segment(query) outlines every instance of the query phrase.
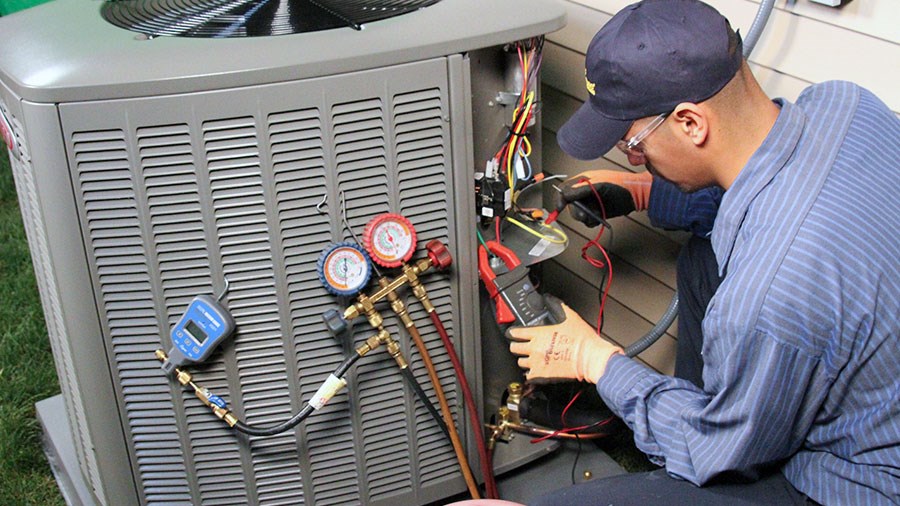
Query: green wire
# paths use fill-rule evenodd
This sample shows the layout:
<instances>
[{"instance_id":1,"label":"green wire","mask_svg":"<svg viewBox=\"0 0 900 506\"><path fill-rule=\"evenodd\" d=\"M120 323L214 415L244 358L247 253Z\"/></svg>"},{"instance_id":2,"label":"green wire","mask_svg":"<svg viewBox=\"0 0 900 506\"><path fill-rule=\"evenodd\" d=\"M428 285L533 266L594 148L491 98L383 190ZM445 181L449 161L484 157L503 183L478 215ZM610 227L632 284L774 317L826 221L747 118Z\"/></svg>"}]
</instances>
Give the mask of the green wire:
<instances>
[{"instance_id":1,"label":"green wire","mask_svg":"<svg viewBox=\"0 0 900 506\"><path fill-rule=\"evenodd\" d=\"M485 249L486 250L490 253L490 251L483 237L480 232L476 226L476 231L477 237L480 242Z\"/></svg>"}]
</instances>

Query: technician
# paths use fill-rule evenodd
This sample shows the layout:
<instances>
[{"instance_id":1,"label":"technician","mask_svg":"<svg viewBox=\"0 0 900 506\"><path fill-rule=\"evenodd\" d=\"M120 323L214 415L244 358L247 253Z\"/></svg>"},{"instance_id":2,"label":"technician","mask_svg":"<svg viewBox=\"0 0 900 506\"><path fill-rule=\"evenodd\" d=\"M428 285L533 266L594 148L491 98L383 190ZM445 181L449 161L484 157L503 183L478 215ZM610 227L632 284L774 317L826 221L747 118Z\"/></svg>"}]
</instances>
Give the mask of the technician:
<instances>
[{"instance_id":1,"label":"technician","mask_svg":"<svg viewBox=\"0 0 900 506\"><path fill-rule=\"evenodd\" d=\"M900 211L900 120L871 92L847 82L828 82L808 87L795 103L766 97L741 55L741 42L723 15L696 0L646 0L624 8L599 30L587 49L585 76L589 99L558 132L559 145L578 159L595 159L617 145L634 165L645 165L649 172L636 175L594 170L565 183L562 204L577 199L600 210L589 184L600 191L607 217L647 208L655 225L690 229L696 233L679 258L678 285L681 301L676 378L662 375L623 355L620 348L599 337L574 311L564 306L568 319L554 326L510 329L511 347L529 380L577 379L596 383L603 400L633 429L637 447L666 469L598 480L545 495L536 504L803 504L809 502L846 505L899 503L900 499Z\"/></svg>"}]
</instances>

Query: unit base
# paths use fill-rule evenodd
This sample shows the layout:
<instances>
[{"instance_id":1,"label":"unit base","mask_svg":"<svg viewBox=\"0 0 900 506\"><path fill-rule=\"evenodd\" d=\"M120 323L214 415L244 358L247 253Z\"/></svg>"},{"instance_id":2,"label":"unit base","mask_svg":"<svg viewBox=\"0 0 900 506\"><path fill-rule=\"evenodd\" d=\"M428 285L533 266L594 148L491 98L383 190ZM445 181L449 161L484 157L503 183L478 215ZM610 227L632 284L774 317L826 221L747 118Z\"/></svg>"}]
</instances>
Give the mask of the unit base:
<instances>
[{"instance_id":1,"label":"unit base","mask_svg":"<svg viewBox=\"0 0 900 506\"><path fill-rule=\"evenodd\" d=\"M40 401L35 404L38 420L42 429L42 446L63 498L67 505L74 506L95 506L96 503L90 489L80 473L73 439L68 426L61 394Z\"/></svg>"},{"instance_id":2,"label":"unit base","mask_svg":"<svg viewBox=\"0 0 900 506\"><path fill-rule=\"evenodd\" d=\"M498 488L502 498L509 501L525 503L544 493L564 487L571 483L572 467L578 457L575 478L578 483L585 481L584 473L589 471L592 479L624 474L625 470L601 450L588 441L582 442L580 456L575 441L564 441L559 449L532 463L504 474L498 478ZM66 422L61 394L36 403L37 416L43 431L42 441L44 451L66 504L72 506L96 506L96 502L79 470L74 443ZM463 495L442 500L439 504L467 499L467 495Z\"/></svg>"}]
</instances>

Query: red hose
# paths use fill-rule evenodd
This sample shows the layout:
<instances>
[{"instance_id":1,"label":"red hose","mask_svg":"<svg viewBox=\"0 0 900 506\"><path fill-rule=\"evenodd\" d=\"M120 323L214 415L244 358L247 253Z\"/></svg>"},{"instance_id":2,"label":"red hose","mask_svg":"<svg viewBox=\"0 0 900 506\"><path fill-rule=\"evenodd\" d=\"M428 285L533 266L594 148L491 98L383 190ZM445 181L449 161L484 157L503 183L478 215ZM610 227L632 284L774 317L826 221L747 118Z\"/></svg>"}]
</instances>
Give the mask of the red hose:
<instances>
[{"instance_id":1,"label":"red hose","mask_svg":"<svg viewBox=\"0 0 900 506\"><path fill-rule=\"evenodd\" d=\"M431 311L430 317L440 336L451 360L453 366L458 377L474 434L483 476L485 483L486 498L499 499L490 459L488 455L483 435L483 431L473 397L455 349L441 320L436 311Z\"/></svg>"}]
</instances>

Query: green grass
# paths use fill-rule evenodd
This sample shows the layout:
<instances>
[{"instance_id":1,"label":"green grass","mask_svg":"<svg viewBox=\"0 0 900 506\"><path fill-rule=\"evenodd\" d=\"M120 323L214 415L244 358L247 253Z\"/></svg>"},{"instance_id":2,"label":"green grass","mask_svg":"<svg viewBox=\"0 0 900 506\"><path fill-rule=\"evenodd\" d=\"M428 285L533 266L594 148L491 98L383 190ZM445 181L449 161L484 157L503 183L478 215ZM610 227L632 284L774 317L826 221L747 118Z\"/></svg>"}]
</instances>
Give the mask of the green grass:
<instances>
[{"instance_id":1,"label":"green grass","mask_svg":"<svg viewBox=\"0 0 900 506\"><path fill-rule=\"evenodd\" d=\"M35 402L59 393L59 387L34 276L6 150L0 157L0 295L0 403L0 500L0 504L21 505L41 505L64 504L41 447L40 428L35 415Z\"/></svg>"}]
</instances>

